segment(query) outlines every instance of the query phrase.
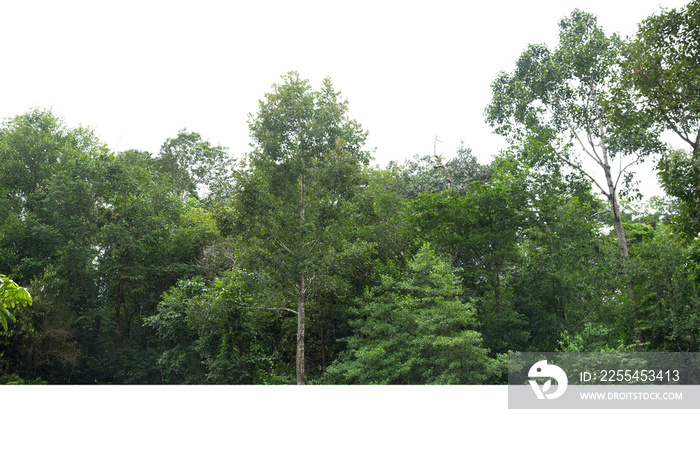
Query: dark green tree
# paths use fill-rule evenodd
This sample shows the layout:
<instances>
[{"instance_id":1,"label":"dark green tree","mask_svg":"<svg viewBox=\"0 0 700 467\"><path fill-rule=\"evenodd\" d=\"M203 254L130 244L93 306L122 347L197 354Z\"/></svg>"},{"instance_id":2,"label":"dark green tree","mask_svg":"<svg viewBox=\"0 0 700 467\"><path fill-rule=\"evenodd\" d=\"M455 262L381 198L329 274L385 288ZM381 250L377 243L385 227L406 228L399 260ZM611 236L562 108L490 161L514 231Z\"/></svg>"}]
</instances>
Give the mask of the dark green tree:
<instances>
[{"instance_id":1,"label":"dark green tree","mask_svg":"<svg viewBox=\"0 0 700 467\"><path fill-rule=\"evenodd\" d=\"M455 189L441 193L424 194L412 203L414 222L422 239L430 242L443 254L451 258L452 264L460 269L464 286L468 296L475 299L481 312L480 326L487 346L497 352L508 351L509 347L527 339L521 316L514 310L508 286L508 279L513 268L521 262L519 247L529 227L538 220L532 206L532 198L525 174L514 162L505 162L494 174L488 183L473 182L465 194L460 196Z\"/></svg>"},{"instance_id":2,"label":"dark green tree","mask_svg":"<svg viewBox=\"0 0 700 467\"><path fill-rule=\"evenodd\" d=\"M472 303L463 301L460 280L455 269L437 256L429 244L424 244L407 265L407 269L398 275L383 274L378 285L367 290L355 312L355 318L352 322L354 333L347 339L348 349L328 370L324 380L329 383L352 384L475 384L487 382L501 373L503 360L489 358L487 349L482 346L481 336L475 329L477 325L476 311Z\"/></svg>"},{"instance_id":3,"label":"dark green tree","mask_svg":"<svg viewBox=\"0 0 700 467\"><path fill-rule=\"evenodd\" d=\"M348 105L333 88L329 79L325 79L319 92L312 90L309 82L292 72L283 77L283 84L274 85L272 92L265 96L256 115L250 117L249 125L254 148L247 158L246 167L238 173L236 200L240 229L251 266L269 286L270 307L297 316L296 347L296 379L298 384L305 384L305 337L307 301L314 288L323 288L330 275L334 251L338 251L343 226L346 202L354 196L361 184L363 167L368 163L370 155L363 147L367 134L358 123L347 116Z\"/></svg>"},{"instance_id":4,"label":"dark green tree","mask_svg":"<svg viewBox=\"0 0 700 467\"><path fill-rule=\"evenodd\" d=\"M633 243L629 272L632 276L638 302L636 312L638 317L635 331L649 351L696 352L700 347L700 246L697 240L689 243L680 241L667 225L660 225L655 228L649 228Z\"/></svg>"},{"instance_id":5,"label":"dark green tree","mask_svg":"<svg viewBox=\"0 0 700 467\"><path fill-rule=\"evenodd\" d=\"M156 315L146 318L147 325L154 328L163 341L164 349L158 361L164 383L211 384L268 384L288 381L277 376L276 363L279 356L275 355L276 334L273 330L279 318L273 312L261 312L250 307L254 300L251 290L255 288L251 276L239 270L231 270L208 282L199 277L181 280L163 295Z\"/></svg>"},{"instance_id":6,"label":"dark green tree","mask_svg":"<svg viewBox=\"0 0 700 467\"><path fill-rule=\"evenodd\" d=\"M35 109L7 121L0 132L0 189L5 195L0 202L0 207L4 212L5 220L0 226L0 267L28 284L36 303L31 310L22 316L20 325L8 333L4 341L9 370L26 377L41 371L48 381L68 381L77 356L75 339L82 320L97 308L99 283L95 261L98 251L97 234L101 226L100 209L104 205L101 190L101 177L110 160L109 150L86 128L67 128L60 118L49 111Z\"/></svg>"}]
</instances>

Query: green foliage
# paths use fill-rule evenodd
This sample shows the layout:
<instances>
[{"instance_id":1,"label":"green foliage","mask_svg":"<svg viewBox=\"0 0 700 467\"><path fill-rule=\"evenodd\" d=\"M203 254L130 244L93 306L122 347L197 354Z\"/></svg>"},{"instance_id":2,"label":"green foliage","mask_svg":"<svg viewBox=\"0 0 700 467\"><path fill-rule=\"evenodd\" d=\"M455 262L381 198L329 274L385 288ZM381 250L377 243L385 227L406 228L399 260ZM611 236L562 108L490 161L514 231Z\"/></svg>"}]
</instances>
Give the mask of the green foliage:
<instances>
[{"instance_id":1,"label":"green foliage","mask_svg":"<svg viewBox=\"0 0 700 467\"><path fill-rule=\"evenodd\" d=\"M177 191L184 193L189 196L198 196L198 190L210 191L210 185L226 174L226 164L230 162L225 148L218 146L213 146L210 142L203 140L198 133L181 130L175 138L168 138L161 148L158 157L154 160L155 169L169 176Z\"/></svg>"},{"instance_id":2,"label":"green foliage","mask_svg":"<svg viewBox=\"0 0 700 467\"><path fill-rule=\"evenodd\" d=\"M559 343L562 352L632 352L640 349L637 344L625 344L624 340L616 337L614 332L610 329L601 324L595 324L588 321L580 331L572 333L566 330L562 332L561 340Z\"/></svg>"},{"instance_id":3,"label":"green foliage","mask_svg":"<svg viewBox=\"0 0 700 467\"><path fill-rule=\"evenodd\" d=\"M697 78L700 73L700 2L695 0L680 8L662 11L645 19L640 25L636 36L629 48L627 83L638 95L637 102L660 130L670 130L691 147L691 154L678 150L668 150L659 162L658 167L660 181L667 193L678 198L681 210L675 221L676 229L691 240L700 232L700 82Z\"/></svg>"},{"instance_id":4,"label":"green foliage","mask_svg":"<svg viewBox=\"0 0 700 467\"><path fill-rule=\"evenodd\" d=\"M5 331L8 330L7 318L11 319L12 321L16 321L14 315L10 312L8 308L15 308L20 305L25 307L32 304L32 298L29 292L24 288L19 286L13 281L3 274L0 274L0 321L2 324Z\"/></svg>"},{"instance_id":5,"label":"green foliage","mask_svg":"<svg viewBox=\"0 0 700 467\"><path fill-rule=\"evenodd\" d=\"M658 351L697 352L700 347L700 271L699 255L700 247L697 240L685 246L667 226L659 226L653 233L634 245L632 258L629 268L637 299L636 310L636 327L641 339L649 344L649 349Z\"/></svg>"},{"instance_id":6,"label":"green foliage","mask_svg":"<svg viewBox=\"0 0 700 467\"><path fill-rule=\"evenodd\" d=\"M333 260L342 249L344 234L352 223L343 218L349 207L362 182L363 168L369 161L369 155L363 148L367 135L357 122L347 117L348 105L333 88L329 79L325 79L320 91L313 91L308 81L301 79L297 73L291 72L283 77L283 84L273 86L273 92L267 94L256 115L250 117L249 124L254 149L248 156L247 165L237 173L235 203L238 218L236 228L242 235L245 254L241 259L249 270L255 271L268 287L268 306L297 314L296 362L298 383L303 384L305 379L304 364L306 303L319 286L334 280Z\"/></svg>"},{"instance_id":7,"label":"green foliage","mask_svg":"<svg viewBox=\"0 0 700 467\"><path fill-rule=\"evenodd\" d=\"M356 331L348 340L348 351L328 369L325 381L333 383L376 384L474 384L488 381L502 371L501 362L487 357L488 350L481 346L481 337L474 329L477 324L474 306L461 300L462 289L456 271L445 261L438 258L429 244L425 244L409 262L405 274L398 277L382 275L380 284L366 291L352 324Z\"/></svg>"},{"instance_id":8,"label":"green foliage","mask_svg":"<svg viewBox=\"0 0 700 467\"><path fill-rule=\"evenodd\" d=\"M640 95L639 104L654 117L656 125L662 128L671 130L692 147L694 156L697 160L700 145L698 138L700 128L700 82L696 79L700 72L700 63L697 58L700 48L700 2L693 0L683 7L677 9L665 10L642 21L636 35L629 48L628 80Z\"/></svg>"},{"instance_id":9,"label":"green foliage","mask_svg":"<svg viewBox=\"0 0 700 467\"><path fill-rule=\"evenodd\" d=\"M8 375L0 375L0 385L44 385L48 383L40 378L36 378L32 380L26 380L22 378L15 374Z\"/></svg>"},{"instance_id":10,"label":"green foliage","mask_svg":"<svg viewBox=\"0 0 700 467\"><path fill-rule=\"evenodd\" d=\"M486 119L513 144L487 165L462 146L451 159L425 155L383 169L368 166L367 132L348 116L348 104L326 79L317 91L294 71L282 77L248 120L253 150L234 165L225 150L186 130L165 142L157 155L133 149L115 155L86 128L68 128L53 112L35 109L4 122L0 130L0 269L27 289L0 274L0 384L290 384L294 382L369 384L475 384L503 382L505 351L697 351L700 346L700 272L697 126L695 90L697 0L680 10L664 11L641 24L639 37L629 44L600 30L594 16L577 10L561 21L558 47L532 45L520 56L512 72L498 75ZM660 147L657 135L669 128L693 146L693 152L667 151L658 162L660 180L670 197L643 204L630 201L633 185L628 169ZM580 155L602 167L605 183L584 169ZM607 199L593 195L593 183Z\"/></svg>"},{"instance_id":11,"label":"green foliage","mask_svg":"<svg viewBox=\"0 0 700 467\"><path fill-rule=\"evenodd\" d=\"M545 167L555 172L564 166L589 179L609 201L618 237L621 258L628 256L625 233L620 220L618 197L629 195L634 190L633 175L629 169L660 148L657 132L653 131L649 115L638 111L634 96L622 83L624 71L621 39L616 35L607 36L598 25L595 16L575 9L571 15L559 23L559 45L552 51L545 45L531 45L519 58L512 74L501 73L492 84L492 102L486 110L487 120L497 133L508 137L511 142L521 144L523 161L535 168ZM595 163L605 182L598 179L596 174L583 166L582 157ZM612 171L613 163L620 160L618 173Z\"/></svg>"},{"instance_id":12,"label":"green foliage","mask_svg":"<svg viewBox=\"0 0 700 467\"><path fill-rule=\"evenodd\" d=\"M274 314L252 308L253 300L248 291L244 273L234 270L226 273L209 283L198 277L180 281L163 295L156 315L144 319L145 323L156 331L161 338L165 349L157 360L163 383L210 384L273 384L290 381L278 375L269 334L265 332L267 326L274 326L276 319Z\"/></svg>"},{"instance_id":13,"label":"green foliage","mask_svg":"<svg viewBox=\"0 0 700 467\"><path fill-rule=\"evenodd\" d=\"M541 351L555 351L561 331L567 329L578 329L592 315L603 314L609 311L596 309L602 304L607 302L608 283L611 279L609 251L606 247L607 239L599 232L596 220L590 216L596 208L576 197L560 193L551 193L540 202L538 216L540 221L532 225L521 245L522 264L513 272L510 284L513 297L513 306L526 318L529 337L524 350Z\"/></svg>"},{"instance_id":14,"label":"green foliage","mask_svg":"<svg viewBox=\"0 0 700 467\"><path fill-rule=\"evenodd\" d=\"M478 305L482 311L481 328L487 346L497 352L506 352L509 345L527 340L527 333L523 332L522 317L513 308L507 285L511 269L521 260L518 245L527 229L536 220L527 186L527 172L507 161L500 161L489 183L473 182L465 194L461 196L454 190L438 194L424 194L412 203L414 221L422 238L432 243L444 254L452 259L452 264L459 268L468 296L478 299Z\"/></svg>"},{"instance_id":15,"label":"green foliage","mask_svg":"<svg viewBox=\"0 0 700 467\"><path fill-rule=\"evenodd\" d=\"M458 193L463 194L471 190L471 185L475 182L484 182L488 181L493 171L492 166L479 164L471 149L462 146L458 148L456 156L444 162L444 169L439 166L440 162L433 156L427 155L421 156L417 155L398 166L395 162L390 163L390 167L400 177L394 188L396 192L407 198L413 199L425 193L437 193L447 190L451 179L452 186Z\"/></svg>"},{"instance_id":16,"label":"green foliage","mask_svg":"<svg viewBox=\"0 0 700 467\"><path fill-rule=\"evenodd\" d=\"M663 155L658 164L660 181L662 186L668 194L675 197L679 202L679 211L672 221L677 230L689 240L697 238L700 233L700 151L693 156L685 151L679 150L673 150Z\"/></svg>"}]
</instances>

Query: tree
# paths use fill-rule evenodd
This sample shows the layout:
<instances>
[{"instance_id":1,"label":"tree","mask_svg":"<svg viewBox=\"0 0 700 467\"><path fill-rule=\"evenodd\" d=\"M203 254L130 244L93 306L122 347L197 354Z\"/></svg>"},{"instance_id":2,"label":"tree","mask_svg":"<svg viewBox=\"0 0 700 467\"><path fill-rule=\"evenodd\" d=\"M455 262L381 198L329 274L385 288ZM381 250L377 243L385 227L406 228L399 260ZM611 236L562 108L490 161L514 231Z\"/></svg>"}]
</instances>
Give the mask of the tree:
<instances>
[{"instance_id":1,"label":"tree","mask_svg":"<svg viewBox=\"0 0 700 467\"><path fill-rule=\"evenodd\" d=\"M677 231L688 240L696 239L700 234L700 156L678 149L670 151L663 155L657 166L659 170L659 178L662 186L668 194L675 197L678 201L677 212L672 222Z\"/></svg>"},{"instance_id":2,"label":"tree","mask_svg":"<svg viewBox=\"0 0 700 467\"><path fill-rule=\"evenodd\" d=\"M40 372L46 380L66 382L78 354L75 336L97 307L99 284L95 259L98 249L97 237L101 224L101 179L110 161L109 151L88 128L69 128L50 111L34 109L24 114L7 120L0 132L0 205L3 221L0 225L0 269L7 271L16 281L28 283L35 303L32 309L18 317L18 325L3 336L3 349L8 367L25 376Z\"/></svg>"},{"instance_id":3,"label":"tree","mask_svg":"<svg viewBox=\"0 0 700 467\"><path fill-rule=\"evenodd\" d=\"M182 129L175 138L168 138L161 148L158 156L153 163L159 171L170 175L176 188L186 195L197 196L199 190L209 190L209 184L224 172L228 156L225 148L218 146L213 146L209 141L203 140L197 132L189 132Z\"/></svg>"},{"instance_id":4,"label":"tree","mask_svg":"<svg viewBox=\"0 0 700 467\"><path fill-rule=\"evenodd\" d=\"M146 324L156 330L162 340L164 349L158 361L164 383L212 384L267 384L281 382L276 376L274 352L274 333L266 332L274 313L260 313L249 307L253 299L250 292L249 274L235 269L223 273L220 277L208 282L199 277L181 280L162 295L162 299L158 306L158 313L145 319Z\"/></svg>"},{"instance_id":5,"label":"tree","mask_svg":"<svg viewBox=\"0 0 700 467\"><path fill-rule=\"evenodd\" d=\"M29 280L40 275L49 261L62 254L59 248L72 244L70 255L74 257L95 256L87 250L93 246L90 236L95 230L96 177L107 158L108 149L94 136L92 131L83 127L67 128L60 118L45 110L35 109L7 121L0 131L0 192L3 196L0 205L4 220L0 233L0 267L11 271L17 280Z\"/></svg>"},{"instance_id":6,"label":"tree","mask_svg":"<svg viewBox=\"0 0 700 467\"><path fill-rule=\"evenodd\" d=\"M639 105L650 115L654 117L659 129L672 131L691 148L691 154L687 155L679 151L670 151L662 157L658 166L661 183L667 193L677 197L681 202L678 226L680 231L692 238L700 234L700 79L700 1L695 0L680 9L664 10L659 14L650 16L640 24L635 40L631 42L628 79L629 83L638 94Z\"/></svg>"},{"instance_id":7,"label":"tree","mask_svg":"<svg viewBox=\"0 0 700 467\"><path fill-rule=\"evenodd\" d=\"M269 285L273 301L268 307L295 314L297 318L296 347L296 377L298 385L305 382L305 315L308 295L329 275L328 271L333 252L337 250L346 202L353 197L361 184L362 167L369 162L369 153L363 149L367 134L358 123L347 117L348 105L333 88L329 79L325 79L320 91L313 91L308 81L300 78L297 73L291 72L283 77L283 84L273 85L273 91L265 96L256 115L250 116L249 125L254 149L247 157L247 165L239 172L237 198L240 227L253 267Z\"/></svg>"},{"instance_id":8,"label":"tree","mask_svg":"<svg viewBox=\"0 0 700 467\"><path fill-rule=\"evenodd\" d=\"M553 52L545 45L530 45L517 61L515 71L509 74L501 73L492 84L493 99L486 112L488 122L497 132L521 143L523 156L534 167L548 165L553 168L563 165L587 177L608 200L613 217L621 257L628 257L628 248L619 208L620 180L629 189L633 174L628 170L659 147L654 133L649 131L650 123L636 108L631 95L621 87L623 69L622 42L618 35L606 36L593 15L577 10L560 22L559 43ZM574 148L601 170L606 182L600 183L576 154ZM617 172L613 172L612 163L620 163Z\"/></svg>"},{"instance_id":9,"label":"tree","mask_svg":"<svg viewBox=\"0 0 700 467\"><path fill-rule=\"evenodd\" d=\"M415 156L399 166L392 161L391 166L397 170L401 179L395 190L408 198L414 199L423 193L438 193L452 187L462 195L470 190L469 185L474 181L487 182L492 175L493 167L489 165L483 165L478 162L471 149L461 146L457 148L456 156L443 163L439 156L431 155Z\"/></svg>"},{"instance_id":10,"label":"tree","mask_svg":"<svg viewBox=\"0 0 700 467\"><path fill-rule=\"evenodd\" d=\"M24 288L19 286L13 281L3 274L0 274L0 322L6 332L8 329L7 319L16 320L15 316L7 309L17 307L18 305L25 306L32 305L32 298L29 292Z\"/></svg>"},{"instance_id":11,"label":"tree","mask_svg":"<svg viewBox=\"0 0 700 467\"><path fill-rule=\"evenodd\" d=\"M405 270L398 274L382 274L378 285L367 290L355 312L355 319L351 322L356 331L348 338L348 349L328 370L325 380L331 383L350 384L475 384L485 382L499 374L501 367L498 360L489 358L487 349L482 346L481 335L474 329L477 325L476 311L472 303L461 301L463 292L457 272L447 261L439 258L429 244L424 244L408 263Z\"/></svg>"},{"instance_id":12,"label":"tree","mask_svg":"<svg viewBox=\"0 0 700 467\"><path fill-rule=\"evenodd\" d=\"M700 1L695 0L680 9L664 10L659 14L648 17L640 25L636 36L630 48L629 78L641 98L639 102L647 111L653 112L661 126L672 131L691 147L695 157L700 157L700 82L697 78L700 74Z\"/></svg>"},{"instance_id":13,"label":"tree","mask_svg":"<svg viewBox=\"0 0 700 467\"><path fill-rule=\"evenodd\" d=\"M639 317L636 331L648 345L648 351L695 352L700 348L700 281L700 255L700 241L696 240L687 244L682 243L665 224L653 229L649 226L639 240L633 244L629 270L634 279L635 293L638 298L637 313Z\"/></svg>"},{"instance_id":14,"label":"tree","mask_svg":"<svg viewBox=\"0 0 700 467\"><path fill-rule=\"evenodd\" d=\"M105 298L114 311L114 321L117 333L121 340L129 338L132 331L140 329L140 319L145 315L155 312L160 294L176 283L179 278L193 275L197 272L193 262L207 245L214 241L218 234L213 219L205 212L196 198L182 199L182 186L171 178L172 173L158 171L159 161L145 152L130 150L117 155L110 166L105 214L106 220L100 234L100 253L98 263L106 291Z\"/></svg>"}]
</instances>

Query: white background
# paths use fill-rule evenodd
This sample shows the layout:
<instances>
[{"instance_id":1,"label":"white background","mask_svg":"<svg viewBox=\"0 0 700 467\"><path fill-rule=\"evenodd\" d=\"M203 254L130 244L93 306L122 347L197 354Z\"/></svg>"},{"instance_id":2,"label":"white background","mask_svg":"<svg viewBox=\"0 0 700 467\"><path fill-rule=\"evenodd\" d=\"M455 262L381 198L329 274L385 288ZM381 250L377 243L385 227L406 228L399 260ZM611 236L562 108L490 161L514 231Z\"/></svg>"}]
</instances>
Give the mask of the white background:
<instances>
[{"instance_id":1,"label":"white background","mask_svg":"<svg viewBox=\"0 0 700 467\"><path fill-rule=\"evenodd\" d=\"M379 165L421 154L432 154L435 136L439 137L438 151L451 158L461 141L484 163L506 145L484 122L484 110L490 99L490 84L501 70L509 71L529 43L557 44L558 21L577 7L597 15L605 32L632 36L639 21L664 7L677 7L687 3L681 0L502 1L402 1L358 0L350 2L312 1L160 1L138 0L102 1L4 1L0 1L0 118L13 117L34 107L51 108L71 125L91 126L113 150L140 149L155 153L167 137L174 137L181 128L195 131L216 144L227 146L236 157L249 150L248 114L257 112L258 102L285 73L295 69L316 88L327 75L349 101L351 114L370 132L369 144ZM648 194L659 194L647 167L643 186Z\"/></svg>"},{"instance_id":2,"label":"white background","mask_svg":"<svg viewBox=\"0 0 700 467\"><path fill-rule=\"evenodd\" d=\"M697 455L697 432L687 423L696 413L682 410L507 410L507 387L469 386L429 387L161 387L7 387L0 387L2 456L3 465L196 466L220 465L253 466L301 465L310 466L428 466L461 465L469 466L686 465Z\"/></svg>"}]
</instances>

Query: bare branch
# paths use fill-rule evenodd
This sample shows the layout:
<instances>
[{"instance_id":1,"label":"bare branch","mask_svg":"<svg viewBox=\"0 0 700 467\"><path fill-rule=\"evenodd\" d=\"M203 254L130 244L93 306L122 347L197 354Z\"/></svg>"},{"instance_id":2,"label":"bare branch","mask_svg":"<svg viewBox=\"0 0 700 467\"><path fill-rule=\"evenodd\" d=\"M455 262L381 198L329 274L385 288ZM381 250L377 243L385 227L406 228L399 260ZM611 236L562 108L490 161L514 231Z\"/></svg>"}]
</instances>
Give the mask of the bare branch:
<instances>
[{"instance_id":1,"label":"bare branch","mask_svg":"<svg viewBox=\"0 0 700 467\"><path fill-rule=\"evenodd\" d=\"M617 188L620 178L625 171L631 166L636 164L640 161L641 157L639 154L636 159L628 164L623 168L622 167L622 161L620 158L620 171L617 177L614 185L614 189L617 190Z\"/></svg>"},{"instance_id":2,"label":"bare branch","mask_svg":"<svg viewBox=\"0 0 700 467\"><path fill-rule=\"evenodd\" d=\"M304 289L304 294L309 289L312 283L316 277L316 274L309 279L309 280Z\"/></svg>"},{"instance_id":3,"label":"bare branch","mask_svg":"<svg viewBox=\"0 0 700 467\"><path fill-rule=\"evenodd\" d=\"M282 248L286 252L291 254L292 252L284 243L277 239L273 232L269 229L268 232L271 237L276 244Z\"/></svg>"},{"instance_id":4,"label":"bare branch","mask_svg":"<svg viewBox=\"0 0 700 467\"><path fill-rule=\"evenodd\" d=\"M308 254L312 253L315 248L319 243L322 237L324 232L322 231L319 235L313 242L313 244L309 250L308 249ZM308 244L312 242L310 242L305 243Z\"/></svg>"},{"instance_id":5,"label":"bare branch","mask_svg":"<svg viewBox=\"0 0 700 467\"><path fill-rule=\"evenodd\" d=\"M442 168L446 174L448 181L448 189L452 189L452 179L449 172L446 167L444 163L442 162L441 157L436 154L436 146L437 142L441 142L442 144L442 141L438 140L437 136L435 137L434 146L434 156L437 162L434 166L434 168Z\"/></svg>"},{"instance_id":6,"label":"bare branch","mask_svg":"<svg viewBox=\"0 0 700 467\"><path fill-rule=\"evenodd\" d=\"M597 154L597 151L594 155L588 150L578 134L573 127L572 123L570 121L567 117L566 113L560 107L559 112L563 117L566 124L574 138L578 141L580 146L583 151L599 165L603 168L604 164ZM547 109L552 113L554 113L551 109ZM590 144L594 147L592 143Z\"/></svg>"},{"instance_id":7,"label":"bare branch","mask_svg":"<svg viewBox=\"0 0 700 467\"><path fill-rule=\"evenodd\" d=\"M290 312L294 314L298 314L299 313L295 310L289 308L283 307L241 307L239 308L246 309L255 309L259 310L276 311L286 311Z\"/></svg>"},{"instance_id":8,"label":"bare branch","mask_svg":"<svg viewBox=\"0 0 700 467\"><path fill-rule=\"evenodd\" d=\"M287 277L285 275L285 280L291 285L296 292L297 293L290 293L291 295L296 296L299 292L299 286Z\"/></svg>"},{"instance_id":9,"label":"bare branch","mask_svg":"<svg viewBox=\"0 0 700 467\"><path fill-rule=\"evenodd\" d=\"M592 218L596 216L613 212L610 210L604 210L606 211L602 211L594 213L588 217Z\"/></svg>"}]
</instances>

